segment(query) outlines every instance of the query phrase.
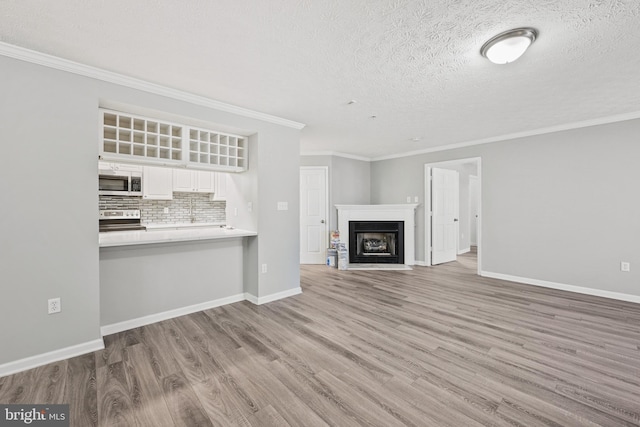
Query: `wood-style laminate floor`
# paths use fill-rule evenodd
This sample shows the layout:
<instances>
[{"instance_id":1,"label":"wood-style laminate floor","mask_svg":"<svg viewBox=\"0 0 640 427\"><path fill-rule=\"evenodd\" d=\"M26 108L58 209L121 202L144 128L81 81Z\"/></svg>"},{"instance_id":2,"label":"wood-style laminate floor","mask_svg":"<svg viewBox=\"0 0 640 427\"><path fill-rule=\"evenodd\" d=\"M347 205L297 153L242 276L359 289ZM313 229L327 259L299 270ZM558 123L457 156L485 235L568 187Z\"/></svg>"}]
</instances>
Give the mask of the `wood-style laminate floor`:
<instances>
[{"instance_id":1,"label":"wood-style laminate floor","mask_svg":"<svg viewBox=\"0 0 640 427\"><path fill-rule=\"evenodd\" d=\"M640 305L476 277L473 253L456 262L432 268L415 267L413 271L340 271L323 266L302 266L302 295L259 306L243 302L201 312L105 337L105 350L42 367L0 379L0 403L71 403L72 426L352 426L363 425L390 426L623 426L640 425Z\"/></svg>"}]
</instances>

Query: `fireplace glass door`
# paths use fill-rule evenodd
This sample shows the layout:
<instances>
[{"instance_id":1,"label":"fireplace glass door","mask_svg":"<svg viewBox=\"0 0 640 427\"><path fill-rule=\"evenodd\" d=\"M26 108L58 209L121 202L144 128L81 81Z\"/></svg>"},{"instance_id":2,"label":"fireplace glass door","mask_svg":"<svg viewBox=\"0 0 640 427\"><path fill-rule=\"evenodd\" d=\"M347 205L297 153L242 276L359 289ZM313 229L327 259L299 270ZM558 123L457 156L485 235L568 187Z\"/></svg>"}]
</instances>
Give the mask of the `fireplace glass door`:
<instances>
[{"instance_id":1,"label":"fireplace glass door","mask_svg":"<svg viewBox=\"0 0 640 427\"><path fill-rule=\"evenodd\" d=\"M350 263L387 263L400 264L404 263L403 246L403 229L404 223L401 221L349 221L349 253Z\"/></svg>"}]
</instances>

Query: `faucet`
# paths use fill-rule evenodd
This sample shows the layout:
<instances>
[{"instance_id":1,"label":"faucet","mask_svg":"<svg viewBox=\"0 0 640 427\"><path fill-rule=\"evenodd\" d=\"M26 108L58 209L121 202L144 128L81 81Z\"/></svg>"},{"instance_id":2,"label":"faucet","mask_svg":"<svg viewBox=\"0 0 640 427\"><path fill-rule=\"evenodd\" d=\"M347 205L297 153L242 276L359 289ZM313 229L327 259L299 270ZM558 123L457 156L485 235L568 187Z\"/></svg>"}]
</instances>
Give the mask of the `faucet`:
<instances>
[{"instance_id":1,"label":"faucet","mask_svg":"<svg viewBox=\"0 0 640 427\"><path fill-rule=\"evenodd\" d=\"M190 222L193 223L197 222L196 221L196 217L195 212L193 208L193 198L191 197L188 199L190 200L189 207Z\"/></svg>"}]
</instances>

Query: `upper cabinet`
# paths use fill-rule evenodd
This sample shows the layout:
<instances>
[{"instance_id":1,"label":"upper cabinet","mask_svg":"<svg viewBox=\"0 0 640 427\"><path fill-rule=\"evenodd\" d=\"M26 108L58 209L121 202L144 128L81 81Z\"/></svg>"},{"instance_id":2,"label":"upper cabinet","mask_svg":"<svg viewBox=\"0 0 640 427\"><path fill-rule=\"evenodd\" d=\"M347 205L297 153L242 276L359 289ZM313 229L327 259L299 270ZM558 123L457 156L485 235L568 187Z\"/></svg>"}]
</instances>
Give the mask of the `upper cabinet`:
<instances>
[{"instance_id":1,"label":"upper cabinet","mask_svg":"<svg viewBox=\"0 0 640 427\"><path fill-rule=\"evenodd\" d=\"M232 172L241 172L247 169L247 141L245 137L222 133L211 130L104 109L100 109L101 133L99 152L101 160L155 164L204 170L205 169Z\"/></svg>"},{"instance_id":2,"label":"upper cabinet","mask_svg":"<svg viewBox=\"0 0 640 427\"><path fill-rule=\"evenodd\" d=\"M246 139L242 137L224 134L219 133L203 129L199 129L191 127L189 130L189 162L207 166L216 166L216 169L227 170L246 170Z\"/></svg>"},{"instance_id":3,"label":"upper cabinet","mask_svg":"<svg viewBox=\"0 0 640 427\"><path fill-rule=\"evenodd\" d=\"M217 201L223 201L227 199L227 183L228 173L214 173L214 191L212 196L212 200Z\"/></svg>"},{"instance_id":4,"label":"upper cabinet","mask_svg":"<svg viewBox=\"0 0 640 427\"><path fill-rule=\"evenodd\" d=\"M114 172L122 171L133 172L142 172L143 167L139 165L129 164L124 164L107 162L99 161L99 171Z\"/></svg>"},{"instance_id":5,"label":"upper cabinet","mask_svg":"<svg viewBox=\"0 0 640 427\"><path fill-rule=\"evenodd\" d=\"M143 199L154 200L169 200L173 199L173 172L170 168L147 166L143 166L143 177L142 181Z\"/></svg>"},{"instance_id":6,"label":"upper cabinet","mask_svg":"<svg viewBox=\"0 0 640 427\"><path fill-rule=\"evenodd\" d=\"M180 169L173 169L173 191L180 192L188 192L211 193L215 193L215 173L206 171L196 171Z\"/></svg>"},{"instance_id":7,"label":"upper cabinet","mask_svg":"<svg viewBox=\"0 0 640 427\"><path fill-rule=\"evenodd\" d=\"M198 171L194 171L196 174L197 191L205 193L211 193L215 192L215 178L216 172Z\"/></svg>"}]
</instances>

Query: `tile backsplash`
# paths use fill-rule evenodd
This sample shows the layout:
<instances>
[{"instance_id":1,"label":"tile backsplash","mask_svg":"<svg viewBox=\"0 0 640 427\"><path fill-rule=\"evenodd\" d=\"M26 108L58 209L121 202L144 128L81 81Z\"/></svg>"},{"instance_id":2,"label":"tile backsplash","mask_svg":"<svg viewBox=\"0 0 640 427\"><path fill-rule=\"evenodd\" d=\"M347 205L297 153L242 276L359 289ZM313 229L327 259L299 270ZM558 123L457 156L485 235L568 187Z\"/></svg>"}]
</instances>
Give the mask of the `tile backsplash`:
<instances>
[{"instance_id":1,"label":"tile backsplash","mask_svg":"<svg viewBox=\"0 0 640 427\"><path fill-rule=\"evenodd\" d=\"M99 210L114 209L141 209L141 223L146 224L191 223L191 208L195 218L195 222L199 223L206 222L226 222L226 216L225 212L226 206L226 201L210 201L210 194L200 193L185 193L175 192L172 200L144 200L140 197L116 196L99 196ZM170 213L164 213L164 208L168 208Z\"/></svg>"}]
</instances>

